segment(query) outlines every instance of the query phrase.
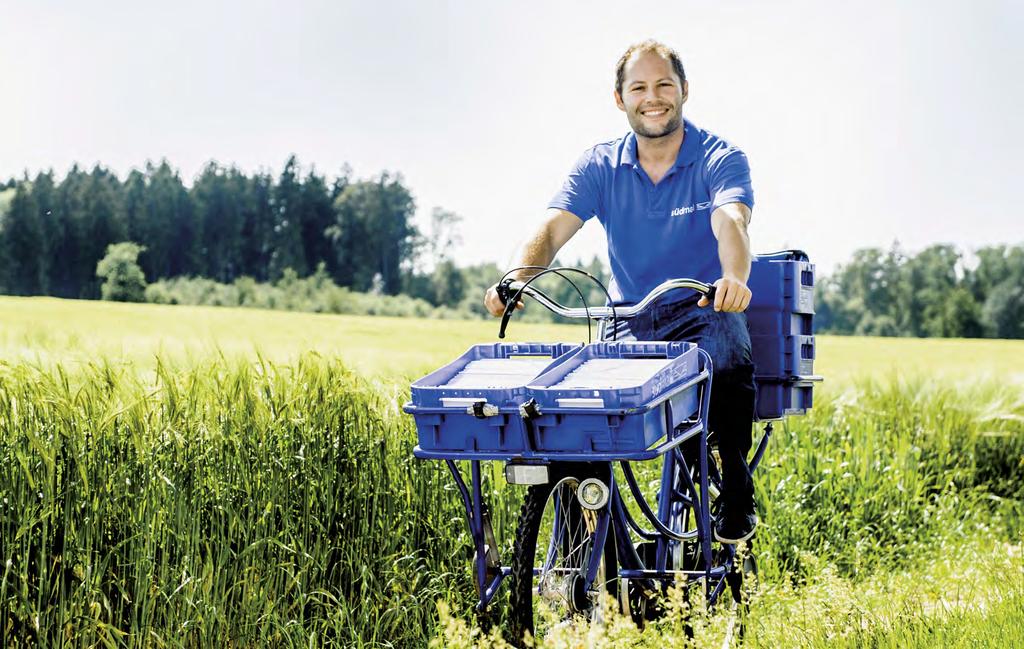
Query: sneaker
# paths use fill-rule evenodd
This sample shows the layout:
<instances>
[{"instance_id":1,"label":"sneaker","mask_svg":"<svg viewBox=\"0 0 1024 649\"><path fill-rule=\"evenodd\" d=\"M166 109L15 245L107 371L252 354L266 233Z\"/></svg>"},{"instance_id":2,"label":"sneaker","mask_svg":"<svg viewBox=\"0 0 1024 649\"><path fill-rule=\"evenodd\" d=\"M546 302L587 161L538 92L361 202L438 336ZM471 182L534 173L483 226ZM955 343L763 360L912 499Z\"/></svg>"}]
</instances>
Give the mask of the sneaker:
<instances>
[{"instance_id":1,"label":"sneaker","mask_svg":"<svg viewBox=\"0 0 1024 649\"><path fill-rule=\"evenodd\" d=\"M754 534L758 521L754 508L754 504L751 500L749 507L738 506L728 502L723 502L714 529L714 538L720 542L728 544L737 544L747 540Z\"/></svg>"}]
</instances>

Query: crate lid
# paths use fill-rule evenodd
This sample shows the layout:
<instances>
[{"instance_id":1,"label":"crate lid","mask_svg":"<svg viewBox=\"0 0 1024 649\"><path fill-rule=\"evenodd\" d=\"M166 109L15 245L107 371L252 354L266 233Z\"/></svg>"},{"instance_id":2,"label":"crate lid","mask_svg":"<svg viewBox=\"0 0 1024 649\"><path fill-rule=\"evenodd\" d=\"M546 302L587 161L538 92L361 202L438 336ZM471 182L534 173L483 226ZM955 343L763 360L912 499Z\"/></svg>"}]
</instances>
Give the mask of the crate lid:
<instances>
[{"instance_id":1,"label":"crate lid","mask_svg":"<svg viewBox=\"0 0 1024 649\"><path fill-rule=\"evenodd\" d=\"M557 389L619 389L635 387L648 381L673 361L673 358L651 359L613 358L593 358L582 363L562 380L549 387Z\"/></svg>"},{"instance_id":2,"label":"crate lid","mask_svg":"<svg viewBox=\"0 0 1024 649\"><path fill-rule=\"evenodd\" d=\"M458 388L504 388L521 386L525 385L552 363L551 358L526 357L522 358L499 359L501 358L475 360L470 362L459 372L439 387Z\"/></svg>"}]
</instances>

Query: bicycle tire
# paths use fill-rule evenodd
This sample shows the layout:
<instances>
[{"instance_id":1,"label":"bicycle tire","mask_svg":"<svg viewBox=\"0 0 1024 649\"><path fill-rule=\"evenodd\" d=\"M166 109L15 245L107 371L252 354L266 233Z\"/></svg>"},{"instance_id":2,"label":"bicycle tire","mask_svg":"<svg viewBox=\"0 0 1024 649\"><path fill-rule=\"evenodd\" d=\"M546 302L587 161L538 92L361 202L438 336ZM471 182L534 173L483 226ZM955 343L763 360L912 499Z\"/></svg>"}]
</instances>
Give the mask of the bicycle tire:
<instances>
[{"instance_id":1,"label":"bicycle tire","mask_svg":"<svg viewBox=\"0 0 1024 649\"><path fill-rule=\"evenodd\" d=\"M569 466L553 467L549 484L531 486L525 495L518 522L511 565L508 625L513 645L522 646L525 634L537 635L538 611L534 601L545 598L549 604L565 604L556 614L564 621L579 617L592 621L600 614L600 605L590 593L580 593L577 589L582 583L582 578L566 575L558 585L565 589L553 587L548 580L556 571L536 576L533 567L546 564L548 550L555 546L557 570L570 571L584 569L594 550L592 536L585 529L584 511L576 498L576 487L586 478L599 478L609 484L610 464L574 464ZM603 552L602 567L595 582L597 594L606 592L617 601L618 583L614 533L610 524ZM568 503L562 511L569 513L568 534L562 533L558 543L551 544L554 529L544 530L546 542L538 545L538 536L542 534L542 522L553 523L545 517L555 500L556 488L562 502ZM573 539L579 539L578 547L573 547ZM565 597L551 597L552 591ZM574 478L575 483L565 481ZM540 628L542 636L546 628ZM548 596L540 594L543 589Z\"/></svg>"}]
</instances>

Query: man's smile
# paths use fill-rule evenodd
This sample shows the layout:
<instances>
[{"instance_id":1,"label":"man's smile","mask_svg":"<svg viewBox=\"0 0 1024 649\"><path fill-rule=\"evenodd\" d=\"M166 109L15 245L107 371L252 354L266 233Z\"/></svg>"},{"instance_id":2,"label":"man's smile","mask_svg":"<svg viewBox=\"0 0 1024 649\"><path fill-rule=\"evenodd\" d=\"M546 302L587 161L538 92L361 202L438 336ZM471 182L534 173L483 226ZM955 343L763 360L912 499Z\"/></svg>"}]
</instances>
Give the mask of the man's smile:
<instances>
[{"instance_id":1,"label":"man's smile","mask_svg":"<svg viewBox=\"0 0 1024 649\"><path fill-rule=\"evenodd\" d=\"M668 114L669 109L665 107L659 107L657 108L650 108L640 111L641 115L650 118L656 118Z\"/></svg>"}]
</instances>

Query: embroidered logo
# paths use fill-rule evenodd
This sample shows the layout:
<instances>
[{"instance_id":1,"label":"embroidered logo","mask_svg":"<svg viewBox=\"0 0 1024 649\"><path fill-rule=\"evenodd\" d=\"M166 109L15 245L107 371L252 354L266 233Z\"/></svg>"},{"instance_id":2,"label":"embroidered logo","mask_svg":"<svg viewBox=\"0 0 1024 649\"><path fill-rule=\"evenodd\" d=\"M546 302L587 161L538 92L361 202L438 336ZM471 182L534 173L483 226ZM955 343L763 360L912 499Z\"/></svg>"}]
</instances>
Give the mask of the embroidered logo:
<instances>
[{"instance_id":1,"label":"embroidered logo","mask_svg":"<svg viewBox=\"0 0 1024 649\"><path fill-rule=\"evenodd\" d=\"M692 206L687 206L675 208L671 213L671 216L682 216L690 214L694 212L695 208L691 205Z\"/></svg>"}]
</instances>

